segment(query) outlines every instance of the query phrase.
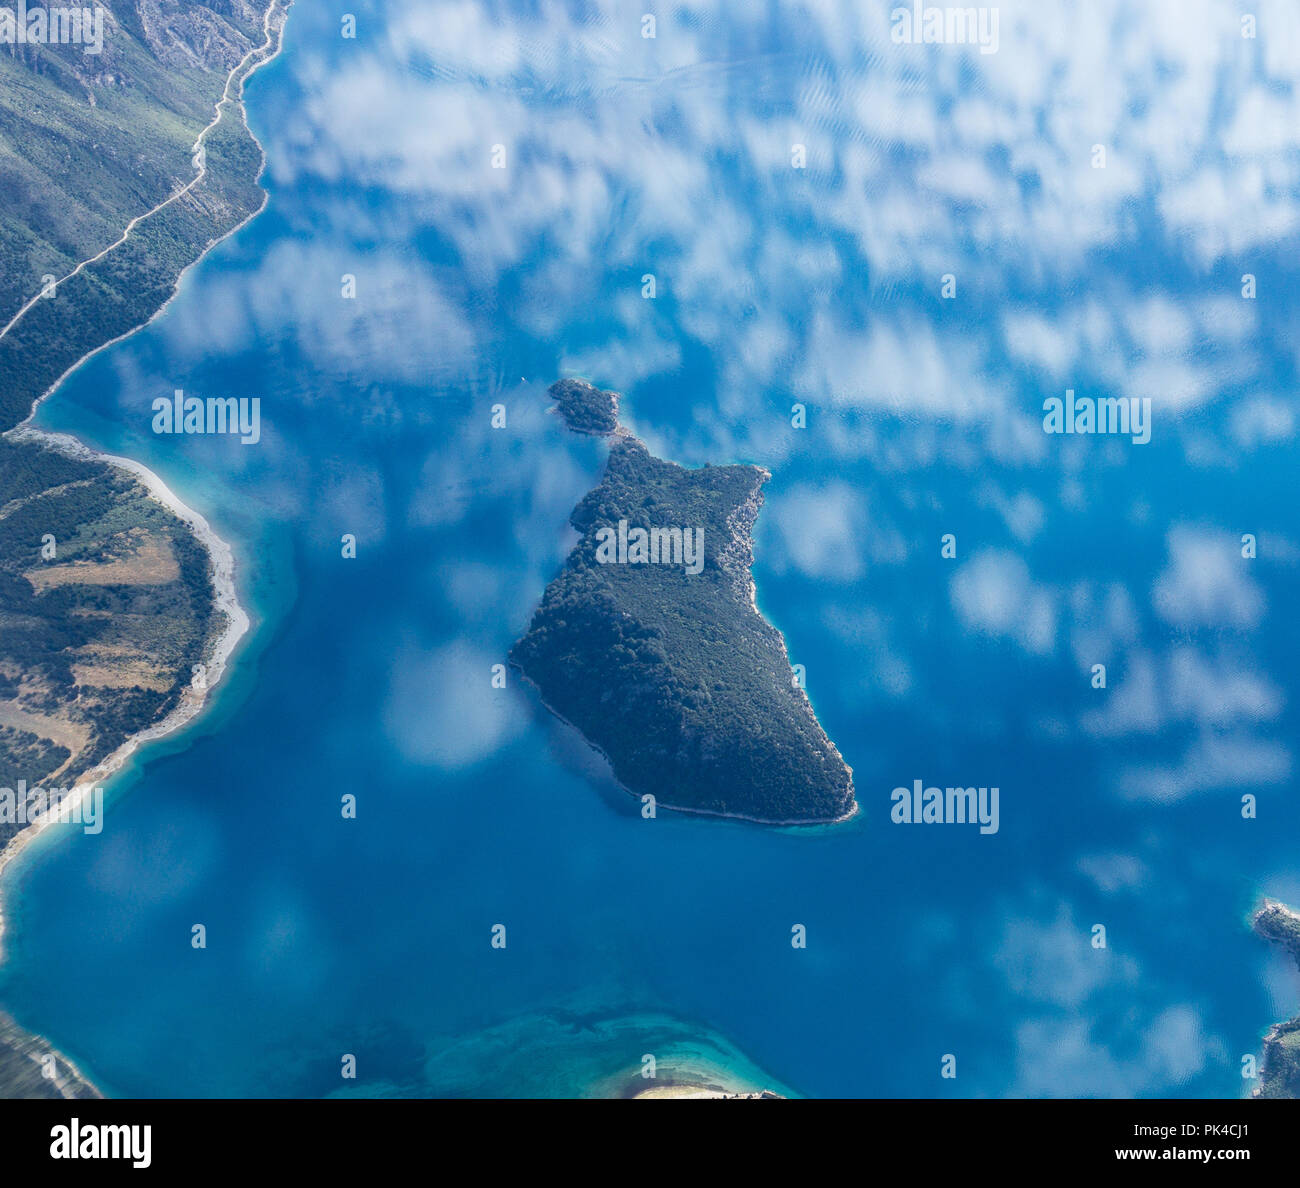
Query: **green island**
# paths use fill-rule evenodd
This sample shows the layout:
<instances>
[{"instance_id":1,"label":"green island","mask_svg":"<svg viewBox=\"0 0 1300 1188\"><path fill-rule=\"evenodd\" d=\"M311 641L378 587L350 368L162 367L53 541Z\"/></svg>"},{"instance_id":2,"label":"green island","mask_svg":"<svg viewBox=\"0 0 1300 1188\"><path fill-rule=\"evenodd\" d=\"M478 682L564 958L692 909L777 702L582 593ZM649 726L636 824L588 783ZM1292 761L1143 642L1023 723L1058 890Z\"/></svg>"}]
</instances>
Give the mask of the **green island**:
<instances>
[{"instance_id":1,"label":"green island","mask_svg":"<svg viewBox=\"0 0 1300 1188\"><path fill-rule=\"evenodd\" d=\"M601 390L582 380L570 378L558 381L550 387L548 395L556 401L555 412L562 416L571 431L597 436L613 435L618 429L618 393Z\"/></svg>"},{"instance_id":2,"label":"green island","mask_svg":"<svg viewBox=\"0 0 1300 1188\"><path fill-rule=\"evenodd\" d=\"M1294 1019L1271 1026L1263 1041L1263 1063L1260 1086L1251 1095L1266 1098L1300 1098L1300 1015ZM1280 946L1300 965L1300 914L1278 901L1265 899L1254 914L1252 924L1257 935Z\"/></svg>"},{"instance_id":3,"label":"green island","mask_svg":"<svg viewBox=\"0 0 1300 1188\"><path fill-rule=\"evenodd\" d=\"M291 0L99 0L105 12L102 54L85 54L79 45L29 43L0 50L0 405L0 789L65 789L103 779L144 732L165 730L198 710L204 698L204 665L220 667L238 629L228 566L218 567L214 538L147 475L23 427L34 406L86 357L149 323L173 296L183 271L263 208L262 149L246 124L242 95L247 76L277 54ZM0 1096L88 1096L96 1093L63 1058L0 1014ZM30 835L11 794L0 809L0 867Z\"/></svg>"},{"instance_id":4,"label":"green island","mask_svg":"<svg viewBox=\"0 0 1300 1188\"><path fill-rule=\"evenodd\" d=\"M606 424L611 447L604 477L570 515L581 538L548 588L527 632L511 649L510 661L537 688L546 707L581 732L608 760L619 783L637 798L652 796L658 806L773 824L814 824L842 820L856 811L851 771L822 728L792 668L783 637L757 610L752 574L752 532L770 473L752 464L688 468L653 457L643 443L605 416L618 401L587 382L569 379L549 389L569 427L589 433L593 424Z\"/></svg>"}]
</instances>

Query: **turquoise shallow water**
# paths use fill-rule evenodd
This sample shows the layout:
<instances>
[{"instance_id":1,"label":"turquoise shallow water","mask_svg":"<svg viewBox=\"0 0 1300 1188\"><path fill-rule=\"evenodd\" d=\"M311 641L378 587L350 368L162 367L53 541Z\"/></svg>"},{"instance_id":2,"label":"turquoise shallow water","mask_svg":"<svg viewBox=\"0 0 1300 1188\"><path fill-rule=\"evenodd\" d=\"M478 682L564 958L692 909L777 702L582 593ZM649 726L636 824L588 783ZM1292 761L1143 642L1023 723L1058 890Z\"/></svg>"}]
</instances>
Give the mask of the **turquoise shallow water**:
<instances>
[{"instance_id":1,"label":"turquoise shallow water","mask_svg":"<svg viewBox=\"0 0 1300 1188\"><path fill-rule=\"evenodd\" d=\"M242 595L258 624L202 722L142 755L112 786L105 833L32 847L6 876L8 927L0 1004L66 1052L109 1092L134 1095L566 1094L596 1091L655 1052L805 1095L1241 1094L1240 1058L1299 995L1243 923L1254 895L1295 891L1297 810L1287 740L1295 737L1294 468L1285 436L1232 434L1259 389L1295 391L1283 311L1261 307L1252 337L1202 329L1169 349L1186 366L1219 366L1216 399L1165 414L1149 445L1045 438L1036 409L1062 382L1001 350L1005 320L1027 304L1064 321L1079 302L1220 294L1226 271L1194 262L1139 202L1120 241L1092 247L1082 277L1003 272L994 285L977 230L954 240L958 274L984 279L981 299L943 306L824 215L853 188L847 154L786 184L754 138L691 153L712 110L763 129L820 110L816 135L855 137L850 90L875 76L871 52L845 66L815 35L793 48L772 30L710 19L656 48L639 44L615 18L572 19L582 37L561 53L528 10L493 9L492 38L452 36L452 8L424 35L395 9L365 6L358 43L340 40L335 14L299 5L282 56L250 85L250 116L270 158L268 211L196 267L163 318L81 368L41 410L38 423L146 462L235 545ZM669 815L645 822L588 750L517 685L494 691L489 681L568 549L567 513L599 476L603 451L545 415L544 387L568 369L625 392L625 418L656 450L685 463L750 461L774 471L755 539L759 606L785 634L824 726L856 772L860 816L835 828L780 830ZM175 390L262 398L261 444L151 435L150 401ZM891 825L889 792L914 780L1000 786L1001 831ZM921 345L933 338L973 409L893 399L887 349L853 359L853 344L896 322L910 328L901 372L920 388L935 382ZM1118 342L1071 373L1079 392L1127 391L1148 356ZM1294 266L1280 248L1255 267L1291 292ZM1233 568L1241 532L1262 542L1252 569ZM513 162L499 179L483 163L500 136ZM857 327L844 342L826 340L831 310ZM358 1081L339 1079L341 1054L358 1056ZM1108 690L1089 687L1096 659L1109 665ZM1241 793L1259 796L1259 819L1241 819ZM358 559L340 558L342 534L357 534ZM808 428L790 427L794 400L807 405ZM983 206L958 204L977 229Z\"/></svg>"}]
</instances>

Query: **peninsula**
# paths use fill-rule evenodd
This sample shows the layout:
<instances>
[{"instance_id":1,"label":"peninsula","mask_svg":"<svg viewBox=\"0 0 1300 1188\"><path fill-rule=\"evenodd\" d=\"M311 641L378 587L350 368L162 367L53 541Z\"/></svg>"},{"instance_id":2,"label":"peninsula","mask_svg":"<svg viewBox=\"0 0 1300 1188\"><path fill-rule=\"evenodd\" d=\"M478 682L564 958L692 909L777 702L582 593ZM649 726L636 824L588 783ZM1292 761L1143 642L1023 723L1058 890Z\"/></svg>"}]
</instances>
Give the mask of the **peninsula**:
<instances>
[{"instance_id":1,"label":"peninsula","mask_svg":"<svg viewBox=\"0 0 1300 1188\"><path fill-rule=\"evenodd\" d=\"M538 690L547 708L579 730L608 760L625 790L662 807L773 824L814 824L842 820L856 812L851 771L824 732L790 663L784 639L756 608L751 531L761 508L768 471L753 465L685 467L659 459L617 422L617 395L569 378L551 386L550 394L571 430L610 437L610 455L602 482L577 505L569 520L581 536L560 574L550 584L527 632L511 649L510 660Z\"/></svg>"},{"instance_id":2,"label":"peninsula","mask_svg":"<svg viewBox=\"0 0 1300 1188\"><path fill-rule=\"evenodd\" d=\"M29 426L34 407L86 358L149 323L175 294L182 272L264 207L263 153L246 122L242 88L251 74L277 55L291 0L104 0L97 8L103 41L94 55L73 44L30 41L0 53L0 187L12 200L0 225L0 700L0 870L37 831L27 802L78 805L140 745L177 729L199 712L249 622L235 595L232 551L147 468L131 460L98 455L72 439ZM0 1014L0 1096L95 1095L95 1091L65 1058Z\"/></svg>"}]
</instances>

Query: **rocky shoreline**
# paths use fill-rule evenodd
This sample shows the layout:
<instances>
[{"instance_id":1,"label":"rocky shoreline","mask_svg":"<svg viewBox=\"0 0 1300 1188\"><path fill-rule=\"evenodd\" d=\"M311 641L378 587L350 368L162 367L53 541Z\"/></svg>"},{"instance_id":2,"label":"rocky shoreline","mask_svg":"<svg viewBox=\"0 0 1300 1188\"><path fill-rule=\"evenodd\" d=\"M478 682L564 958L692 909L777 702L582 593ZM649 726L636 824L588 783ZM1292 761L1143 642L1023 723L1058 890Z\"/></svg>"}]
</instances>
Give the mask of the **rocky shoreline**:
<instances>
[{"instance_id":1,"label":"rocky shoreline","mask_svg":"<svg viewBox=\"0 0 1300 1188\"><path fill-rule=\"evenodd\" d=\"M1273 1024L1263 1039L1260 1084L1250 1093L1253 1098L1300 1098L1300 1015L1290 1020ZM1264 898L1252 917L1252 926L1256 935L1281 947L1291 956L1300 971L1300 913L1278 901Z\"/></svg>"}]
</instances>

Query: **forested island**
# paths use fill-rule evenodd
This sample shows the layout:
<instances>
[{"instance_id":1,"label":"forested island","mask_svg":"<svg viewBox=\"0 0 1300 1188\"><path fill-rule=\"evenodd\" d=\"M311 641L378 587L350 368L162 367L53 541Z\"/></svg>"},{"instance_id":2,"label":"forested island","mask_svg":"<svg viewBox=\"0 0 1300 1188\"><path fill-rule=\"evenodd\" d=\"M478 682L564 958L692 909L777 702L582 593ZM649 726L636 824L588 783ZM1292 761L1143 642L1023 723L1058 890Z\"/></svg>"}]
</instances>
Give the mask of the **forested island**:
<instances>
[{"instance_id":1,"label":"forested island","mask_svg":"<svg viewBox=\"0 0 1300 1188\"><path fill-rule=\"evenodd\" d=\"M608 436L618 431L618 393L605 391L579 379L569 378L557 382L550 387L548 395L557 402L554 411L563 417L568 428L575 432L598 436Z\"/></svg>"},{"instance_id":2,"label":"forested island","mask_svg":"<svg viewBox=\"0 0 1300 1188\"><path fill-rule=\"evenodd\" d=\"M724 465L690 469L653 457L643 443L603 415L617 400L584 381L564 380L549 390L570 427L584 433L601 424L612 439L606 474L570 515L582 538L549 586L527 632L510 651L511 662L537 687L546 706L577 729L608 758L618 782L637 797L652 796L660 806L771 823L808 824L841 820L856 811L851 771L820 725L792 668L783 637L757 610L752 574L752 531L770 474L756 465Z\"/></svg>"}]
</instances>

